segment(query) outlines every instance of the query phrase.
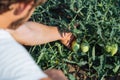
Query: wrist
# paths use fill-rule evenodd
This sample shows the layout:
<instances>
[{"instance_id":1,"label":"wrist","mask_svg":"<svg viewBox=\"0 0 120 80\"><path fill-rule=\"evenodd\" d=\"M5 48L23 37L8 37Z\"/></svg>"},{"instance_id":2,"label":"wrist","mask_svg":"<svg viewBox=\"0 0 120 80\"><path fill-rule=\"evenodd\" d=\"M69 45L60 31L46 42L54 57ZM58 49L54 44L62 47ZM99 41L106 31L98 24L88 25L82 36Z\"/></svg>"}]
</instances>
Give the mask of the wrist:
<instances>
[{"instance_id":1,"label":"wrist","mask_svg":"<svg viewBox=\"0 0 120 80\"><path fill-rule=\"evenodd\" d=\"M56 27L60 37L59 40L62 41L63 39L63 33L65 33L61 31L59 27Z\"/></svg>"}]
</instances>

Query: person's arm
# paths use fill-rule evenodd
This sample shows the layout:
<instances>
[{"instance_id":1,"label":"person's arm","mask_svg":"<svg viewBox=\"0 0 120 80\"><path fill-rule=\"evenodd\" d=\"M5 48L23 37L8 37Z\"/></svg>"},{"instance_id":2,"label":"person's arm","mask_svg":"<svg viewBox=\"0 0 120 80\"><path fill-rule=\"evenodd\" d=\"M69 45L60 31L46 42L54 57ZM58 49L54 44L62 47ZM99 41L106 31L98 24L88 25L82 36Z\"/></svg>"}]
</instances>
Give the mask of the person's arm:
<instances>
[{"instance_id":1,"label":"person's arm","mask_svg":"<svg viewBox=\"0 0 120 80\"><path fill-rule=\"evenodd\" d=\"M54 41L59 40L61 40L64 45L66 46L70 43L67 42L69 41L72 34L71 33L67 33L66 31L66 33L62 33L62 37L57 27L49 26L41 24L34 22L26 22L26 23L15 30L8 30L13 36L16 40L22 44L27 45L32 45L30 46L37 45L38 45Z\"/></svg>"},{"instance_id":2,"label":"person's arm","mask_svg":"<svg viewBox=\"0 0 120 80\"><path fill-rule=\"evenodd\" d=\"M30 32L31 34L29 35L33 35L30 37L35 39L28 40L31 41L29 42L33 44L30 45L35 45L42 44L54 41L59 40L63 39L62 38L62 37L59 32L57 27L49 26L37 23L33 22L26 22L25 25L27 27L31 30ZM29 43L27 44L29 45Z\"/></svg>"}]
</instances>

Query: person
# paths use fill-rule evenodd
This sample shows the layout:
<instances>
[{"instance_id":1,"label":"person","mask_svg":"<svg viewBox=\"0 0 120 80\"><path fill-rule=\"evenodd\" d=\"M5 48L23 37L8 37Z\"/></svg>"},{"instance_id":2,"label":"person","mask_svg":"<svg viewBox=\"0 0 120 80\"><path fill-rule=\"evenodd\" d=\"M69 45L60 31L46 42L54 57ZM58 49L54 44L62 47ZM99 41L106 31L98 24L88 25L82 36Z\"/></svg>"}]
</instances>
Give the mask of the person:
<instances>
[{"instance_id":1,"label":"person","mask_svg":"<svg viewBox=\"0 0 120 80\"><path fill-rule=\"evenodd\" d=\"M0 80L67 80L67 79L63 73L59 70L54 70L56 69L51 70L47 70L43 72L37 65L34 61L30 55L27 51L21 44L26 45L38 45L50 42L52 41L61 40L61 41L65 46L70 47L70 42L72 39L72 34L68 32L66 32L60 33L58 28L53 26L49 27L49 26L38 23L32 22L27 22L27 21L33 12L36 6L45 2L45 0L0 0L0 46Z\"/></svg>"}]
</instances>

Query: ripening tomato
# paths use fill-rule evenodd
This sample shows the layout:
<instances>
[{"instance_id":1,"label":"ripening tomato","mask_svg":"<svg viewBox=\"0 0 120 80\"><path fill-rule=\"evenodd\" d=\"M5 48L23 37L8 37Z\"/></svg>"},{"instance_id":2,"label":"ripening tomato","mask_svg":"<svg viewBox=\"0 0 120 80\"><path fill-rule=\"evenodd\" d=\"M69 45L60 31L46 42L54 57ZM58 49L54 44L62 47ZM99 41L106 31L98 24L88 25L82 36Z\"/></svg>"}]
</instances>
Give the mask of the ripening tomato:
<instances>
[{"instance_id":1,"label":"ripening tomato","mask_svg":"<svg viewBox=\"0 0 120 80\"><path fill-rule=\"evenodd\" d=\"M89 51L89 46L88 42L84 42L82 43L81 44L81 51L85 53Z\"/></svg>"},{"instance_id":2,"label":"ripening tomato","mask_svg":"<svg viewBox=\"0 0 120 80\"><path fill-rule=\"evenodd\" d=\"M110 44L107 44L105 47L106 52L110 53L111 52L111 48L112 48Z\"/></svg>"},{"instance_id":3,"label":"ripening tomato","mask_svg":"<svg viewBox=\"0 0 120 80\"><path fill-rule=\"evenodd\" d=\"M76 41L76 40L72 42L72 47L71 47L74 52L77 52L79 50L80 46Z\"/></svg>"},{"instance_id":4,"label":"ripening tomato","mask_svg":"<svg viewBox=\"0 0 120 80\"><path fill-rule=\"evenodd\" d=\"M105 46L105 50L113 56L117 53L118 49L118 44L114 43L110 44L108 44Z\"/></svg>"},{"instance_id":5,"label":"ripening tomato","mask_svg":"<svg viewBox=\"0 0 120 80\"><path fill-rule=\"evenodd\" d=\"M117 53L118 49L118 44L112 44L111 47L111 55L113 56Z\"/></svg>"}]
</instances>

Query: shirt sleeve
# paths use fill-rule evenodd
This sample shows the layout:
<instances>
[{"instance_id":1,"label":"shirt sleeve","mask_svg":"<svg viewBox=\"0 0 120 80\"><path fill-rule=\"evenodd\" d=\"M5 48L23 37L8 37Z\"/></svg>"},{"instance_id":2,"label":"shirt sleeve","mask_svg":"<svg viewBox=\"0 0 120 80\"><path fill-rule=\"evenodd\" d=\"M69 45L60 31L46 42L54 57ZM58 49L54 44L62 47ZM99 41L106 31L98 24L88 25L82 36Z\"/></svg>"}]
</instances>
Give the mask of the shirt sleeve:
<instances>
[{"instance_id":1,"label":"shirt sleeve","mask_svg":"<svg viewBox=\"0 0 120 80\"><path fill-rule=\"evenodd\" d=\"M46 78L47 76L37 65L34 61L30 55L25 49L25 48L14 40L9 34L9 33L3 31L1 35L1 31L0 34L0 80L39 80L43 78Z\"/></svg>"}]
</instances>

